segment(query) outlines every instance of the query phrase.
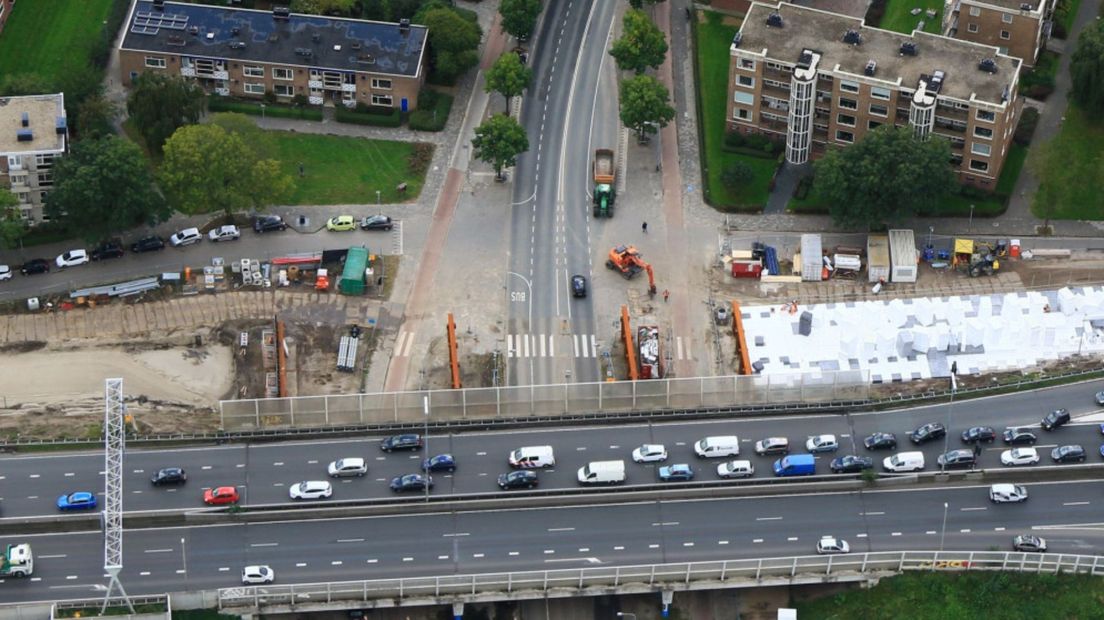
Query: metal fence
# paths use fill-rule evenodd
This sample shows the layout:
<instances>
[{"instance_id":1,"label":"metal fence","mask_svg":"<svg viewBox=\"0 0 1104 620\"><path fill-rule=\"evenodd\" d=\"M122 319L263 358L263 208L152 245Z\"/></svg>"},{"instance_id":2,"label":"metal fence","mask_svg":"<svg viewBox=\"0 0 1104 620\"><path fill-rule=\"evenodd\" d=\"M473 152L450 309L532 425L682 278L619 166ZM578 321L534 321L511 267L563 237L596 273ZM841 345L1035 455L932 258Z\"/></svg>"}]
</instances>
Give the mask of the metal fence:
<instances>
[{"instance_id":1,"label":"metal fence","mask_svg":"<svg viewBox=\"0 0 1104 620\"><path fill-rule=\"evenodd\" d=\"M614 413L763 405L802 402L864 401L869 397L870 379L868 371L850 370L812 374L762 375L664 379L651 381L581 383L378 393L219 401L221 428L227 432L267 429L386 424L425 421L424 399L428 398L430 420L436 422L459 420L494 420L556 416L575 413Z\"/></svg>"},{"instance_id":2,"label":"metal fence","mask_svg":"<svg viewBox=\"0 0 1104 620\"><path fill-rule=\"evenodd\" d=\"M604 566L554 570L403 578L311 584L254 586L219 589L219 610L338 608L386 600L388 605L419 604L434 600L475 601L578 596L593 592L657 590L684 590L753 587L777 584L818 583L828 581L852 581L905 571L1009 571L1043 573L1085 573L1104 576L1104 556L1012 552L896 551L830 556L808 556L623 566Z\"/></svg>"}]
</instances>

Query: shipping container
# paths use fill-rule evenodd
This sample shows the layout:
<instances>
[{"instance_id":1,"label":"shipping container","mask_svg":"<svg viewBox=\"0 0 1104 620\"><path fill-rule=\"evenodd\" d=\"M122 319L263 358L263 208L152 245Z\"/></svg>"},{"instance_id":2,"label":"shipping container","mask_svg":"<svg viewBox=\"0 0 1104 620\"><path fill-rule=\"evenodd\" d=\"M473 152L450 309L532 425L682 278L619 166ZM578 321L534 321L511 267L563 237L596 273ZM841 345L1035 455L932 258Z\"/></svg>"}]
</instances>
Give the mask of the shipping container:
<instances>
[{"instance_id":1,"label":"shipping container","mask_svg":"<svg viewBox=\"0 0 1104 620\"><path fill-rule=\"evenodd\" d=\"M890 275L890 262L888 238L886 235L873 235L868 235L867 248L868 278L870 282L877 282L881 280L889 281Z\"/></svg>"},{"instance_id":2,"label":"shipping container","mask_svg":"<svg viewBox=\"0 0 1104 620\"><path fill-rule=\"evenodd\" d=\"M338 288L341 293L347 295L363 295L365 291L365 277L368 261L368 249L361 247L350 247L347 254L344 268L338 282Z\"/></svg>"},{"instance_id":3,"label":"shipping container","mask_svg":"<svg viewBox=\"0 0 1104 620\"><path fill-rule=\"evenodd\" d=\"M888 230L891 264L891 273L890 282L910 283L916 282L917 276L919 255L915 242L913 230L904 229Z\"/></svg>"},{"instance_id":4,"label":"shipping container","mask_svg":"<svg viewBox=\"0 0 1104 620\"><path fill-rule=\"evenodd\" d=\"M760 261L752 260L734 260L731 264L731 273L734 278L750 278L759 279L763 268Z\"/></svg>"}]
</instances>

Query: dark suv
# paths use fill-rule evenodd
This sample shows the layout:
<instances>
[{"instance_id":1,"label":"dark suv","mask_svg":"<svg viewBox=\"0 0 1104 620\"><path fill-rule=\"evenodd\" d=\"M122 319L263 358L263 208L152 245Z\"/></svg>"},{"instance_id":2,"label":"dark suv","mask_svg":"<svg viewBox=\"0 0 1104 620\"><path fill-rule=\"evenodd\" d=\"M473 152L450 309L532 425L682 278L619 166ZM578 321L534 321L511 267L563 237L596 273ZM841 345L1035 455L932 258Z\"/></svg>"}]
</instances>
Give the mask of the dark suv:
<instances>
[{"instance_id":1,"label":"dark suv","mask_svg":"<svg viewBox=\"0 0 1104 620\"><path fill-rule=\"evenodd\" d=\"M286 230L288 226L286 222L279 215L262 215L255 218L252 225L255 232L260 233L275 231L281 231Z\"/></svg>"},{"instance_id":2,"label":"dark suv","mask_svg":"<svg viewBox=\"0 0 1104 620\"><path fill-rule=\"evenodd\" d=\"M962 441L967 444L984 443L992 443L996 438L996 433L993 428L984 426L972 427L962 432L961 437Z\"/></svg>"},{"instance_id":3,"label":"dark suv","mask_svg":"<svg viewBox=\"0 0 1104 620\"><path fill-rule=\"evenodd\" d=\"M416 434L404 434L386 437L382 442L380 446L382 451L389 452L396 450L420 450L423 446L422 438Z\"/></svg>"},{"instance_id":4,"label":"dark suv","mask_svg":"<svg viewBox=\"0 0 1104 620\"><path fill-rule=\"evenodd\" d=\"M965 449L957 449L941 454L937 459L937 463L942 467L947 469L956 468L973 468L976 463L976 457L974 451Z\"/></svg>"},{"instance_id":5,"label":"dark suv","mask_svg":"<svg viewBox=\"0 0 1104 620\"><path fill-rule=\"evenodd\" d=\"M945 436L946 432L945 426L940 423L930 423L920 426L909 434L909 438L913 443L918 445Z\"/></svg>"},{"instance_id":6,"label":"dark suv","mask_svg":"<svg viewBox=\"0 0 1104 620\"><path fill-rule=\"evenodd\" d=\"M1005 429L1003 436L1003 442L1009 445L1034 445L1037 440L1037 436L1029 428L1016 427Z\"/></svg>"},{"instance_id":7,"label":"dark suv","mask_svg":"<svg viewBox=\"0 0 1104 620\"><path fill-rule=\"evenodd\" d=\"M864 445L868 450L891 449L895 449L897 445L896 437L893 433L879 432L875 432L864 439Z\"/></svg>"},{"instance_id":8,"label":"dark suv","mask_svg":"<svg viewBox=\"0 0 1104 620\"><path fill-rule=\"evenodd\" d=\"M1049 431L1064 425L1070 421L1070 412L1066 409L1062 408L1050 412L1042 419L1040 424L1043 429Z\"/></svg>"},{"instance_id":9,"label":"dark suv","mask_svg":"<svg viewBox=\"0 0 1104 620\"><path fill-rule=\"evenodd\" d=\"M48 273L50 269L50 262L45 259L38 258L25 262L20 268L20 272L24 275L30 275L35 274Z\"/></svg>"},{"instance_id":10,"label":"dark suv","mask_svg":"<svg viewBox=\"0 0 1104 620\"><path fill-rule=\"evenodd\" d=\"M151 483L156 486L171 484L182 484L186 482L187 476L184 470L178 467L162 468L151 478Z\"/></svg>"},{"instance_id":11,"label":"dark suv","mask_svg":"<svg viewBox=\"0 0 1104 620\"><path fill-rule=\"evenodd\" d=\"M91 260L95 261L104 259L118 258L124 256L124 250L121 241L115 240L110 240L99 244L90 254Z\"/></svg>"},{"instance_id":12,"label":"dark suv","mask_svg":"<svg viewBox=\"0 0 1104 620\"><path fill-rule=\"evenodd\" d=\"M1086 457L1085 449L1079 445L1065 445L1054 448L1051 453L1052 459L1058 463L1083 462Z\"/></svg>"},{"instance_id":13,"label":"dark suv","mask_svg":"<svg viewBox=\"0 0 1104 620\"><path fill-rule=\"evenodd\" d=\"M135 253L139 253L162 250L165 246L164 240L158 236L147 236L131 244L131 251Z\"/></svg>"}]
</instances>

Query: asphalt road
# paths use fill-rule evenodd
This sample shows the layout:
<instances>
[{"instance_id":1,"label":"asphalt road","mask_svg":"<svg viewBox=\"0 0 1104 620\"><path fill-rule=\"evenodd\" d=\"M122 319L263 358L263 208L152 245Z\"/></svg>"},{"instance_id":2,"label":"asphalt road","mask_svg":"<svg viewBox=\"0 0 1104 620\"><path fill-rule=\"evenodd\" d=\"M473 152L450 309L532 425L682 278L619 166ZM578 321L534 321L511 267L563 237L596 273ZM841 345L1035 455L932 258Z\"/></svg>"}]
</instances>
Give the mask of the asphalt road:
<instances>
[{"instance_id":1,"label":"asphalt road","mask_svg":"<svg viewBox=\"0 0 1104 620\"><path fill-rule=\"evenodd\" d=\"M637 503L592 507L496 511L126 531L122 580L130 594L228 587L238 584L242 565L269 564L281 584L522 570L536 570L814 554L815 540L827 534L848 540L853 552L904 550L1011 550L1011 536L1028 532L1045 537L1053 553L1098 554L1104 542L1100 513L1104 481L1029 484L1030 500L1021 504L991 505L985 486L922 490L904 489L757 498ZM37 565L32 578L0 580L4 600L10 602L94 596L103 582L101 538L98 533L23 536L19 541L32 543Z\"/></svg>"},{"instance_id":2,"label":"asphalt road","mask_svg":"<svg viewBox=\"0 0 1104 620\"><path fill-rule=\"evenodd\" d=\"M1040 391L961 402L951 408L945 405L878 413L761 418L739 420L507 431L429 437L428 451L383 453L376 438L153 450L129 449L125 459L124 500L126 512L202 507L202 490L214 486L238 486L244 505L288 504L288 487L301 480L326 479L326 464L340 458L358 456L367 458L370 470L365 477L334 480L334 496L328 501L393 497L387 485L392 477L418 471L425 454L452 453L458 464L456 473L434 473L434 495L497 492L496 477L509 469L506 459L510 451L525 445L552 445L556 453L557 467L540 471L540 489L577 488L576 470L593 460L625 459L627 466L627 484L654 484L657 465L631 463L631 450L643 443L664 443L670 455L668 463L689 463L695 470L697 480L716 480L715 466L726 459L696 460L691 444L708 435L737 435L741 442L741 456L754 462L757 478L771 477L770 465L778 456L755 456L752 443L767 436L788 436L792 453L804 452L804 441L810 435L834 433L840 442L839 452L817 455L817 474L828 474L830 459L848 453L872 455L877 466L890 451L868 451L861 447L861 439L874 431L896 432L900 451L918 449L925 453L926 471L937 470L936 456L944 451L944 440L937 440L914 449L904 435L924 422L943 422L949 429L948 448L966 447L957 434L972 425L990 425L1000 430L1009 425L1036 425L1046 410L1066 406L1075 417L1073 423L1052 432L1037 431L1042 465L1052 464L1048 453L1055 445L1080 444L1088 451L1088 462L1099 462L1102 437L1097 422L1078 422L1076 417L1099 412L1091 397L1101 386L1095 382ZM103 499L103 455L96 453L0 457L0 505L5 518L56 514L56 497L76 491L94 491ZM160 467L182 466L190 475L187 484L176 487L153 487L148 480ZM984 445L980 467L999 467L999 455L1006 447L999 442Z\"/></svg>"}]
</instances>

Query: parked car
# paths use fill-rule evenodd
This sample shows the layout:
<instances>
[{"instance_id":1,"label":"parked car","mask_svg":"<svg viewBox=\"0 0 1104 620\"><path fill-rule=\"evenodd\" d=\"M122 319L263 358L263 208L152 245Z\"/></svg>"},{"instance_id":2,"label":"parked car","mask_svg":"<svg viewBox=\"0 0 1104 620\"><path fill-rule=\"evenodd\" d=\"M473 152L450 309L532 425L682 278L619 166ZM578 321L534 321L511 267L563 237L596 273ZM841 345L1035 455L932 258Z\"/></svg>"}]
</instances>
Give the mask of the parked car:
<instances>
[{"instance_id":1,"label":"parked car","mask_svg":"<svg viewBox=\"0 0 1104 620\"><path fill-rule=\"evenodd\" d=\"M246 585L250 585L270 583L274 582L274 572L268 565L251 565L243 568L242 573L242 583Z\"/></svg>"},{"instance_id":2,"label":"parked car","mask_svg":"<svg viewBox=\"0 0 1104 620\"><path fill-rule=\"evenodd\" d=\"M805 444L806 448L809 453L833 452L838 449L838 442L835 435L831 434L812 436L808 438Z\"/></svg>"},{"instance_id":3,"label":"parked car","mask_svg":"<svg viewBox=\"0 0 1104 620\"><path fill-rule=\"evenodd\" d=\"M875 432L864 439L864 446L869 450L891 449L896 449L897 443L895 433Z\"/></svg>"},{"instance_id":4,"label":"parked car","mask_svg":"<svg viewBox=\"0 0 1104 620\"><path fill-rule=\"evenodd\" d=\"M212 242L229 241L240 239L240 231L236 225L224 225L209 231L208 237Z\"/></svg>"},{"instance_id":5,"label":"parked car","mask_svg":"<svg viewBox=\"0 0 1104 620\"><path fill-rule=\"evenodd\" d=\"M968 444L985 443L992 443L996 438L996 432L992 427L984 426L972 427L962 432L961 437L963 442Z\"/></svg>"},{"instance_id":6,"label":"parked car","mask_svg":"<svg viewBox=\"0 0 1104 620\"><path fill-rule=\"evenodd\" d=\"M747 460L733 460L718 465L716 471L718 476L725 479L753 477L755 470L753 464Z\"/></svg>"},{"instance_id":7,"label":"parked car","mask_svg":"<svg viewBox=\"0 0 1104 620\"><path fill-rule=\"evenodd\" d=\"M184 469L177 467L171 467L167 468L162 468L151 477L151 483L155 486L159 486L169 484L184 484L187 480L187 475Z\"/></svg>"},{"instance_id":8,"label":"parked car","mask_svg":"<svg viewBox=\"0 0 1104 620\"><path fill-rule=\"evenodd\" d=\"M518 470L499 475L497 481L499 487L504 490L523 488L531 489L538 485L538 477L535 472L528 470Z\"/></svg>"},{"instance_id":9,"label":"parked car","mask_svg":"<svg viewBox=\"0 0 1104 620\"><path fill-rule=\"evenodd\" d=\"M755 452L760 455L783 455L789 453L789 445L788 438L780 437L770 437L757 441L754 447Z\"/></svg>"},{"instance_id":10,"label":"parked car","mask_svg":"<svg viewBox=\"0 0 1104 620\"><path fill-rule=\"evenodd\" d=\"M202 240L202 235L198 228L192 227L174 233L170 237L170 244L175 247L180 247L198 243Z\"/></svg>"},{"instance_id":11,"label":"parked car","mask_svg":"<svg viewBox=\"0 0 1104 620\"><path fill-rule=\"evenodd\" d=\"M103 259L109 259L122 257L125 253L123 247L122 242L118 240L110 240L102 243L93 250L90 255L91 260L96 261Z\"/></svg>"},{"instance_id":12,"label":"parked car","mask_svg":"<svg viewBox=\"0 0 1104 620\"><path fill-rule=\"evenodd\" d=\"M334 217L327 221L326 229L330 231L351 231L357 229L357 224L352 215L344 215Z\"/></svg>"},{"instance_id":13,"label":"parked car","mask_svg":"<svg viewBox=\"0 0 1104 620\"><path fill-rule=\"evenodd\" d=\"M378 214L365 217L360 221L360 228L363 230L391 230L393 227L393 220L388 216Z\"/></svg>"},{"instance_id":14,"label":"parked car","mask_svg":"<svg viewBox=\"0 0 1104 620\"><path fill-rule=\"evenodd\" d=\"M1023 485L1005 484L995 484L990 486L990 500L994 503L1017 503L1026 501L1028 494L1026 489Z\"/></svg>"},{"instance_id":15,"label":"parked car","mask_svg":"<svg viewBox=\"0 0 1104 620\"><path fill-rule=\"evenodd\" d=\"M941 467L946 469L959 468L971 468L975 467L977 458L973 450L965 449L955 449L942 454L937 457L937 462Z\"/></svg>"},{"instance_id":16,"label":"parked car","mask_svg":"<svg viewBox=\"0 0 1104 620\"><path fill-rule=\"evenodd\" d=\"M1052 458L1055 462L1060 463L1083 462L1087 456L1082 446L1078 445L1063 445L1053 449L1051 453Z\"/></svg>"},{"instance_id":17,"label":"parked car","mask_svg":"<svg viewBox=\"0 0 1104 620\"><path fill-rule=\"evenodd\" d=\"M256 233L260 233L286 230L288 226L281 216L275 215L260 215L255 217L252 223L252 228Z\"/></svg>"},{"instance_id":18,"label":"parked car","mask_svg":"<svg viewBox=\"0 0 1104 620\"><path fill-rule=\"evenodd\" d=\"M161 237L154 235L144 237L131 244L131 251L135 253L141 253L162 250L166 246L164 241Z\"/></svg>"},{"instance_id":19,"label":"parked car","mask_svg":"<svg viewBox=\"0 0 1104 620\"><path fill-rule=\"evenodd\" d=\"M37 258L36 259L32 259L22 264L19 271L24 275L31 275L43 273L48 273L50 269L50 262L45 259Z\"/></svg>"},{"instance_id":20,"label":"parked car","mask_svg":"<svg viewBox=\"0 0 1104 620\"><path fill-rule=\"evenodd\" d=\"M1008 428L1003 433L1003 440L1005 444L1012 445L1034 445L1037 441L1037 437L1031 429L1019 427L1017 428Z\"/></svg>"},{"instance_id":21,"label":"parked car","mask_svg":"<svg viewBox=\"0 0 1104 620\"><path fill-rule=\"evenodd\" d=\"M1041 420L1040 425L1044 430L1049 431L1053 430L1070 422L1071 417L1069 411L1063 407L1050 412Z\"/></svg>"},{"instance_id":22,"label":"parked car","mask_svg":"<svg viewBox=\"0 0 1104 620\"><path fill-rule=\"evenodd\" d=\"M409 474L393 478L390 484L391 491L397 492L424 491L427 487L432 490L433 484L432 479L420 474Z\"/></svg>"},{"instance_id":23,"label":"parked car","mask_svg":"<svg viewBox=\"0 0 1104 620\"><path fill-rule=\"evenodd\" d=\"M1104 391L1100 391L1095 394L1095 401L1098 406L1104 406Z\"/></svg>"},{"instance_id":24,"label":"parked car","mask_svg":"<svg viewBox=\"0 0 1104 620\"><path fill-rule=\"evenodd\" d=\"M425 459L422 464L422 470L430 472L435 472L439 471L454 472L456 468L456 464L452 455L448 454L441 454Z\"/></svg>"},{"instance_id":25,"label":"parked car","mask_svg":"<svg viewBox=\"0 0 1104 620\"><path fill-rule=\"evenodd\" d=\"M239 494L236 488L231 486L225 486L207 489L204 491L203 500L206 505L225 505L237 503L239 500Z\"/></svg>"},{"instance_id":26,"label":"parked car","mask_svg":"<svg viewBox=\"0 0 1104 620\"><path fill-rule=\"evenodd\" d=\"M587 297L587 281L584 276L578 274L571 276L571 286L572 296L576 298L583 298Z\"/></svg>"},{"instance_id":27,"label":"parked car","mask_svg":"<svg viewBox=\"0 0 1104 620\"><path fill-rule=\"evenodd\" d=\"M681 481L689 481L693 479L694 473L691 467L687 464L675 464L667 466L663 466L658 469L658 476L660 481L668 482Z\"/></svg>"},{"instance_id":28,"label":"parked car","mask_svg":"<svg viewBox=\"0 0 1104 620\"><path fill-rule=\"evenodd\" d=\"M873 468L873 459L869 457L858 456L854 455L846 455L832 460L830 466L831 471L835 473L858 473L864 470Z\"/></svg>"},{"instance_id":29,"label":"parked car","mask_svg":"<svg viewBox=\"0 0 1104 620\"><path fill-rule=\"evenodd\" d=\"M82 265L88 263L90 259L86 250L82 249L74 249L58 255L55 260L57 267L62 269L70 267Z\"/></svg>"},{"instance_id":30,"label":"parked car","mask_svg":"<svg viewBox=\"0 0 1104 620\"><path fill-rule=\"evenodd\" d=\"M387 437L382 440L380 447L385 452L390 452L396 450L421 450L423 446L422 438L417 434L401 434Z\"/></svg>"},{"instance_id":31,"label":"parked car","mask_svg":"<svg viewBox=\"0 0 1104 620\"><path fill-rule=\"evenodd\" d=\"M1003 451L1000 458L1002 464L1008 466L1030 465L1038 463L1040 459L1039 455L1036 449L1032 447L1020 447Z\"/></svg>"},{"instance_id":32,"label":"parked car","mask_svg":"<svg viewBox=\"0 0 1104 620\"><path fill-rule=\"evenodd\" d=\"M14 276L11 269L8 265L4 265L0 264L0 281L9 280Z\"/></svg>"},{"instance_id":33,"label":"parked car","mask_svg":"<svg viewBox=\"0 0 1104 620\"><path fill-rule=\"evenodd\" d=\"M331 483L327 481L303 481L293 484L289 489L289 497L292 499L322 499L331 497L333 492Z\"/></svg>"},{"instance_id":34,"label":"parked car","mask_svg":"<svg viewBox=\"0 0 1104 620\"><path fill-rule=\"evenodd\" d=\"M56 504L58 510L63 511L94 510L97 506L97 499L94 493L81 491L61 496L57 499Z\"/></svg>"},{"instance_id":35,"label":"parked car","mask_svg":"<svg viewBox=\"0 0 1104 620\"><path fill-rule=\"evenodd\" d=\"M335 478L342 477L360 477L366 474L368 469L365 459L357 457L341 458L328 464L327 471L328 475Z\"/></svg>"},{"instance_id":36,"label":"parked car","mask_svg":"<svg viewBox=\"0 0 1104 620\"><path fill-rule=\"evenodd\" d=\"M1018 535L1013 538L1013 548L1015 551L1030 552L1046 552L1047 548L1047 544L1045 539L1032 535Z\"/></svg>"},{"instance_id":37,"label":"parked car","mask_svg":"<svg viewBox=\"0 0 1104 620\"><path fill-rule=\"evenodd\" d=\"M816 543L816 552L819 554L844 554L849 553L849 544L844 540L831 536L824 536Z\"/></svg>"},{"instance_id":38,"label":"parked car","mask_svg":"<svg viewBox=\"0 0 1104 620\"><path fill-rule=\"evenodd\" d=\"M945 426L940 423L930 423L920 426L909 434L909 438L911 442L918 445L945 436L946 432Z\"/></svg>"},{"instance_id":39,"label":"parked car","mask_svg":"<svg viewBox=\"0 0 1104 620\"><path fill-rule=\"evenodd\" d=\"M668 454L664 445L660 444L644 444L633 450L632 455L633 461L639 463L662 462L667 460Z\"/></svg>"}]
</instances>

